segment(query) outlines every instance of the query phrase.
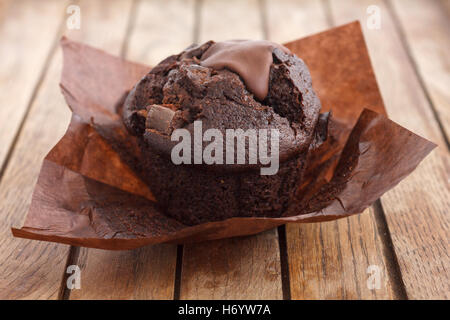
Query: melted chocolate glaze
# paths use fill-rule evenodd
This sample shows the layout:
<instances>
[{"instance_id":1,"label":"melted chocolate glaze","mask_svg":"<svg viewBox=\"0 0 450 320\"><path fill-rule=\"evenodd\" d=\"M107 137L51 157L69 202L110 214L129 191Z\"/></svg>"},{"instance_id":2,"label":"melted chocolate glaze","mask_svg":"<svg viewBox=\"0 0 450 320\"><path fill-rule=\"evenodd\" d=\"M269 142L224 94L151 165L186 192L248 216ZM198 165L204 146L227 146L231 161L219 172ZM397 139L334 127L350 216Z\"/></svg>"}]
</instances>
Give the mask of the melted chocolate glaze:
<instances>
[{"instance_id":1,"label":"melted chocolate glaze","mask_svg":"<svg viewBox=\"0 0 450 320\"><path fill-rule=\"evenodd\" d=\"M275 48L279 48L286 53L290 54L290 50L279 44L264 40L257 41L249 40L231 40L212 44L208 49L201 57L201 65L219 70L226 68L238 74L243 80L249 91L253 93L258 100L262 101L267 96L269 87L269 80L270 68L273 62L272 52Z\"/></svg>"}]
</instances>

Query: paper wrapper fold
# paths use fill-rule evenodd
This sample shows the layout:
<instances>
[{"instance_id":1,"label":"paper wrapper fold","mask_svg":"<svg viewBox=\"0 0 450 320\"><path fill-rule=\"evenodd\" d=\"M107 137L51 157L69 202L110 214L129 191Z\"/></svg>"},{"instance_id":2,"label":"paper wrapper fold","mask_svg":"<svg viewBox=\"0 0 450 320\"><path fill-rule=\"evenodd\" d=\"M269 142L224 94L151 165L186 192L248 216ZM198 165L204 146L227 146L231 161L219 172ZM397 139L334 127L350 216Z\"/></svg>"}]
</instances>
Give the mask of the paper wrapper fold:
<instances>
[{"instance_id":1,"label":"paper wrapper fold","mask_svg":"<svg viewBox=\"0 0 450 320\"><path fill-rule=\"evenodd\" d=\"M141 155L135 138L125 130L119 114L124 98L135 83L149 71L150 67L126 61L85 45L63 38L64 64L61 87L67 102L73 113L70 125L66 133L44 160L27 218L22 229L12 229L14 236L32 239L58 242L79 246L118 250L137 248L149 244L168 242L182 243L254 234L290 222L317 222L331 220L362 212L385 192L393 187L413 170L435 145L387 119L359 23L355 22L286 44L289 49L303 59L309 67L313 80L313 85L323 105L323 111L333 110L327 141L311 153L304 183L299 190L296 200L280 218L235 218L192 226L187 226L165 215L157 209L151 190L139 177L139 168L130 167Z\"/></svg>"}]
</instances>

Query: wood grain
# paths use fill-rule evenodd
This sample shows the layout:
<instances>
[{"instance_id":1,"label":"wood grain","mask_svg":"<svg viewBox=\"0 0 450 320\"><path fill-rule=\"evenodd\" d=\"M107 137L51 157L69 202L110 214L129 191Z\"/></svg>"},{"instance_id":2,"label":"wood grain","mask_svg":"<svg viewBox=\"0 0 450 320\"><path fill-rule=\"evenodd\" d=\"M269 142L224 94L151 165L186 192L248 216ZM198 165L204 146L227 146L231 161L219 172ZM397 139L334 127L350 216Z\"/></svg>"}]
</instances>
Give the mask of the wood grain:
<instances>
[{"instance_id":1,"label":"wood grain","mask_svg":"<svg viewBox=\"0 0 450 320\"><path fill-rule=\"evenodd\" d=\"M390 299L396 297L392 276L387 265L382 239L379 237L373 209L369 209L360 215L324 223L312 224L287 224L286 229L286 235L291 297L293 299ZM282 42L286 40L294 40L313 33L325 30L329 25L325 9L322 1L299 1L283 0L283 1L267 1L268 32L273 41ZM380 289L369 289L367 282L369 276L367 272L368 266L376 266L380 274Z\"/></svg>"},{"instance_id":2,"label":"wood grain","mask_svg":"<svg viewBox=\"0 0 450 320\"><path fill-rule=\"evenodd\" d=\"M135 250L120 252L81 248L78 261L82 271L82 290L72 290L70 299L173 299L174 293L177 249L175 245L153 245ZM194 1L186 2L176 0L166 1L158 0L138 2L131 17L128 39L124 52L127 59L151 65L155 65L168 55L179 52L189 45L193 38L194 22ZM107 20L112 22L118 18L126 16L117 9L116 15ZM125 31L125 23L120 27L120 32ZM126 9L121 11L129 12L129 5ZM168 25L168 20L174 22Z\"/></svg>"},{"instance_id":3,"label":"wood grain","mask_svg":"<svg viewBox=\"0 0 450 320\"><path fill-rule=\"evenodd\" d=\"M154 0L148 1L139 1L134 19L132 22L132 31L129 37L126 53L126 58L133 61L151 65L155 65L163 59L170 55L177 53L181 51L192 43L194 36L195 4L195 0L172 0L168 1Z\"/></svg>"},{"instance_id":4,"label":"wood grain","mask_svg":"<svg viewBox=\"0 0 450 320\"><path fill-rule=\"evenodd\" d=\"M399 26L409 49L424 85L429 94L432 103L437 112L447 139L450 140L450 56L450 25L448 12L443 9L442 4L437 1L415 0L409 1L391 1L392 7Z\"/></svg>"},{"instance_id":5,"label":"wood grain","mask_svg":"<svg viewBox=\"0 0 450 320\"><path fill-rule=\"evenodd\" d=\"M386 260L382 240L378 232L373 210L371 207L362 214L330 222L300 225L290 224L286 229L292 299L388 299L399 298L398 293L394 291L393 276ZM369 277L375 271L380 280L380 287L373 287L368 285Z\"/></svg>"},{"instance_id":6,"label":"wood grain","mask_svg":"<svg viewBox=\"0 0 450 320\"><path fill-rule=\"evenodd\" d=\"M384 1L345 1L330 1L333 20L340 24L356 19L361 19L362 24L378 81L390 118L404 126L438 144L438 148L429 155L415 171L395 188L384 195L381 199L408 298L415 299L449 298L449 268L450 264L448 247L449 231L449 155L443 138L416 74L393 21L392 15ZM370 5L377 5L381 11L381 29L366 29L366 8Z\"/></svg>"},{"instance_id":7,"label":"wood grain","mask_svg":"<svg viewBox=\"0 0 450 320\"><path fill-rule=\"evenodd\" d=\"M342 24L359 18L363 27L376 74L390 118L440 145L412 175L381 199L390 233L382 229L381 213L371 208L361 215L325 223L287 226L286 233L291 295L293 299L359 299L402 298L397 287L404 284L408 299L446 299L450 297L448 241L449 237L450 177L449 153L436 118L436 113L448 138L449 130L448 14L450 6L448 1L318 0L312 1L277 0L244 1L194 0L135 0L95 1L83 0L78 2L81 8L82 21L80 30L64 31L70 38L90 44L116 54L124 53L128 59L153 65L169 54L178 52L193 41L222 40L233 38L267 38L280 42L289 41L308 34L326 29L331 23ZM62 59L60 49L54 48L60 26L64 27L65 9L69 2L46 0L41 2L2 0L0 7L0 169L9 160L0 177L0 299L55 299L59 297L69 251L69 246L13 238L9 227L21 225L27 211L42 159L65 131L71 115L58 88ZM281 299L282 291L278 234L275 228L258 235L186 245L183 253L180 295L182 299ZM115 252L81 248L76 262L81 268L81 289L70 292L71 299L170 299L174 297L176 245L157 245L131 251ZM366 26L367 16L366 9L370 4L381 8L381 29L369 30ZM381 277L381 289L368 290L368 266L377 266ZM385 244L389 233L392 238L394 255ZM402 279L394 279L397 259ZM430 101L436 110L434 115Z\"/></svg>"},{"instance_id":8,"label":"wood grain","mask_svg":"<svg viewBox=\"0 0 450 320\"><path fill-rule=\"evenodd\" d=\"M283 0L279 1L273 0L265 0L265 10L268 38L273 41L284 43L319 32L326 30L329 26L323 4L321 0L315 0L311 1L303 0L298 1L294 0Z\"/></svg>"},{"instance_id":9,"label":"wood grain","mask_svg":"<svg viewBox=\"0 0 450 320\"><path fill-rule=\"evenodd\" d=\"M198 243L184 246L181 288L180 299L278 299L282 298L280 272L280 262L277 233L275 228L255 236L251 236Z\"/></svg>"},{"instance_id":10,"label":"wood grain","mask_svg":"<svg viewBox=\"0 0 450 320\"><path fill-rule=\"evenodd\" d=\"M53 117L63 117L68 111L58 109L53 113L45 112L33 113L33 121L24 125L0 184L0 299L54 299L58 297L61 279L68 252L68 246L29 241L13 238L10 229L11 225L20 225L30 203L32 190L37 178L42 158L55 141L55 135L63 134L64 124L57 123L54 128L43 125ZM67 2L56 3L44 0L38 10L28 1L2 2L2 22L0 28L2 48L0 62L0 102L2 106L0 110L0 164L5 160L5 156L16 134L23 117L33 96L33 92L39 84L39 79L47 57L51 52L59 31L59 27L64 17L64 9ZM60 107L61 98L53 99L54 95L47 90L40 90L31 107L34 111L39 105L49 107ZM47 74L41 87L53 82ZM54 92L58 92L57 82L55 84Z\"/></svg>"},{"instance_id":11,"label":"wood grain","mask_svg":"<svg viewBox=\"0 0 450 320\"><path fill-rule=\"evenodd\" d=\"M68 254L68 246L37 242L13 238L10 229L11 225L17 226L21 224L31 199L31 194L40 168L40 164L45 154L63 132L66 124L64 120L68 114L68 109L64 109L57 82L58 76L50 71L46 75L32 104L29 118L33 121L26 122L16 144L0 184L0 250L1 254L0 265L0 299L56 299L59 293L62 276ZM22 5L27 8L14 8L18 23L28 25L27 29L36 29L25 31L24 40L20 35L21 28L16 25L17 31L9 34L12 47L7 51L13 54L18 54L17 58L10 58L7 72L18 73L4 89L9 91L7 95L2 91L2 99L11 99L2 103L2 111L11 107L11 115L1 114L0 121L16 121L16 127L2 126L2 131L17 131L17 123L23 115L32 95L33 88L38 85L39 72L58 32L58 26L64 17L63 6L45 2L39 10L28 2L17 2L13 5ZM2 134L2 141L7 145L12 141ZM26 91L20 93L21 82L23 80ZM38 38L41 32L50 34ZM37 56L31 57L35 51ZM48 123L55 124L49 127ZM39 29L40 24L43 29Z\"/></svg>"},{"instance_id":12,"label":"wood grain","mask_svg":"<svg viewBox=\"0 0 450 320\"><path fill-rule=\"evenodd\" d=\"M122 251L111 251L82 248L77 263L81 270L81 290L71 290L70 299L171 299L173 296L174 280L176 260L176 247L172 245L155 245L134 250Z\"/></svg>"},{"instance_id":13,"label":"wood grain","mask_svg":"<svg viewBox=\"0 0 450 320\"><path fill-rule=\"evenodd\" d=\"M201 1L199 18L198 41L199 43L210 40L219 41L234 39L262 39L265 37L264 32L261 7L259 1L255 0L243 1L235 0L222 1L218 0Z\"/></svg>"},{"instance_id":14,"label":"wood grain","mask_svg":"<svg viewBox=\"0 0 450 320\"><path fill-rule=\"evenodd\" d=\"M282 292L280 262L277 230L273 229L258 235L232 239L226 239L195 244L184 245L180 295L180 299L279 299L283 297ZM217 41L229 39L244 38L259 39L263 38L262 15L257 1L242 2L238 1L205 1L200 9L199 34L199 43L212 39Z\"/></svg>"},{"instance_id":15,"label":"wood grain","mask_svg":"<svg viewBox=\"0 0 450 320\"><path fill-rule=\"evenodd\" d=\"M62 55L59 47L56 52L52 57L49 68L39 89L16 145L9 164L0 185L0 196L2 200L0 206L2 229L1 239L2 253L6 258L2 260L2 283L0 296L11 298L57 298L65 268L69 246L12 238L9 227L21 225L30 201L33 187L36 181L42 160L51 147L56 143L66 130L71 114L60 92L59 82L62 65ZM79 2L82 14L81 30L65 31L70 38L99 46L113 52L120 52L122 40L124 40L127 20L122 14L127 9L125 1L115 1L115 6L109 6L110 1L98 1L94 2L85 0Z\"/></svg>"},{"instance_id":16,"label":"wood grain","mask_svg":"<svg viewBox=\"0 0 450 320\"><path fill-rule=\"evenodd\" d=\"M47 59L57 40L59 27L63 19L64 9L68 2L64 1L55 2L50 0L42 1L37 5L32 1L19 1L7 0L0 3L0 126L0 176L2 167L19 129L43 72Z\"/></svg>"}]
</instances>

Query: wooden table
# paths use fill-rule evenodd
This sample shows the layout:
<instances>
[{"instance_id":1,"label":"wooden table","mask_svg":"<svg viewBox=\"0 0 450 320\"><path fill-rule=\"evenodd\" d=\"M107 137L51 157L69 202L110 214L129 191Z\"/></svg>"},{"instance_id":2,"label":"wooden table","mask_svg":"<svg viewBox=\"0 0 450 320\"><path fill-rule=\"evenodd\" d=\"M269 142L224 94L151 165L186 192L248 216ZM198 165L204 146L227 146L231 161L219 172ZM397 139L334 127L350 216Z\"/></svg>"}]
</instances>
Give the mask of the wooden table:
<instances>
[{"instance_id":1,"label":"wooden table","mask_svg":"<svg viewBox=\"0 0 450 320\"><path fill-rule=\"evenodd\" d=\"M266 1L171 0L135 1L131 0L27 1L0 0L0 298L51 299L352 299L450 299L449 272L449 197L450 76L449 1L410 0ZM154 65L167 55L178 52L193 42L237 38L268 39L279 42L292 40L356 19L361 21L380 88L390 117L395 121L440 145L422 163L416 171L362 214L331 222L316 224L292 224L253 236L180 246L156 245L130 251L114 252L13 238L9 227L22 225L43 158L65 131L71 116L58 87L62 62L59 40L62 34L132 60ZM76 263L81 269L81 290L68 290L65 285L66 266ZM70 4L77 4L81 10L81 28L68 30L66 20L73 14L65 12ZM375 5L380 11L381 29L366 28L369 5Z\"/></svg>"}]
</instances>

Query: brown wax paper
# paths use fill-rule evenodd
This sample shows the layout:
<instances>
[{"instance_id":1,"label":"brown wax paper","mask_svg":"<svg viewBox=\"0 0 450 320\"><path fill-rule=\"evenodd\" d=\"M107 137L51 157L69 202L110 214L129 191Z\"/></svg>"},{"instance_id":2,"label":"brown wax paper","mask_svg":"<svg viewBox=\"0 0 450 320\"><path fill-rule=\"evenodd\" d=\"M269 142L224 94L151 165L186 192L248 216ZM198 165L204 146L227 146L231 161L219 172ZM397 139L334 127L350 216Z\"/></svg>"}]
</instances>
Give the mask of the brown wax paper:
<instances>
[{"instance_id":1,"label":"brown wax paper","mask_svg":"<svg viewBox=\"0 0 450 320\"><path fill-rule=\"evenodd\" d=\"M323 105L323 111L332 110L333 116L328 126L329 136L325 143L311 150L304 182L298 191L296 200L280 218L235 218L192 226L187 226L165 215L157 209L151 190L139 177L140 168L131 167L141 156L135 137L129 135L121 122L120 109L128 92L137 81L150 70L148 66L132 63L85 45L63 38L64 64L61 87L67 102L73 113L70 125L66 133L44 160L27 218L22 229L12 228L13 236L97 248L119 250L135 248L149 244L168 242L182 243L254 234L290 222L317 222L337 219L361 212L410 173L435 146L387 118L359 23L355 22L286 44L289 49L306 61L311 73L314 87Z\"/></svg>"}]
</instances>

